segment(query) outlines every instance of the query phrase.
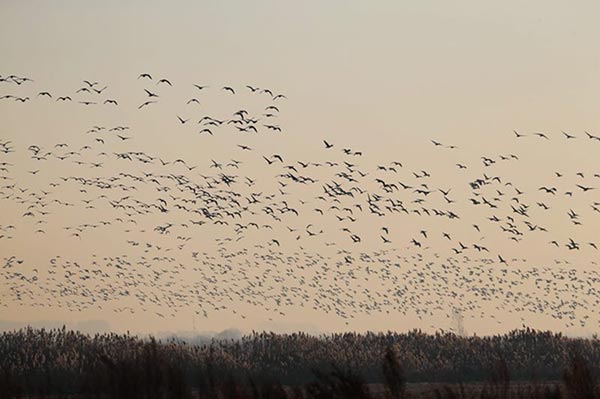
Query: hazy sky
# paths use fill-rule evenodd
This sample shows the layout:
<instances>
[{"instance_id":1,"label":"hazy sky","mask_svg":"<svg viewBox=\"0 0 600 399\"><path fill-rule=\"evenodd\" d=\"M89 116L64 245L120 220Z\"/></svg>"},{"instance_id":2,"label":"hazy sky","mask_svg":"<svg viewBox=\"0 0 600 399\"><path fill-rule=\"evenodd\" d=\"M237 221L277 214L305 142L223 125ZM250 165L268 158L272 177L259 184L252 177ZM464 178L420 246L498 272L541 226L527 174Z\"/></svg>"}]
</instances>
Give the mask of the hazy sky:
<instances>
[{"instance_id":1,"label":"hazy sky","mask_svg":"<svg viewBox=\"0 0 600 399\"><path fill-rule=\"evenodd\" d=\"M257 328L322 330L365 329L451 328L451 308L463 308L467 330L488 333L526 325L583 334L598 328L597 253L588 243L598 239L599 213L591 208L600 198L593 189L583 193L576 184L600 189L599 141L587 137L583 131L599 136L600 55L596 49L600 34L598 2L514 1L491 2L227 1L154 2L4 1L0 6L0 76L17 75L35 80L21 85L0 82L0 95L30 96L30 101L0 100L0 143L9 141L14 153L0 155L0 162L12 163L0 185L0 227L17 226L0 238L0 261L14 255L24 263L0 269L0 318L4 320L108 320L113 328L144 331L248 329ZM245 198L253 192L275 193L276 209L284 201L301 212L297 218L286 213L280 223L261 210L243 222L272 223L274 229L247 230L242 241L218 244L215 239L240 236L230 226L181 227L166 237L153 229L168 223L190 223L190 216L170 207L176 201L147 182L120 181L140 187L129 194L140 202L157 204L158 198L168 200L170 212L134 217L136 225L98 195L107 193L60 179L69 176L109 179L123 173L183 173L200 185L221 171L210 167L212 160L226 164L235 158L242 168L224 172L239 176L236 188ZM375 178L418 186L422 181L412 173L430 172L426 209L450 207L462 216L458 221L415 215L372 216L366 208L353 225L334 219L334 211L317 199L327 182L344 180L335 172L311 167L299 171L320 181L310 187L280 186L282 167L298 161L352 163L369 175L355 184L372 193L384 194ZM198 119L206 115L229 119L240 108L260 116L270 104L280 109L275 123L284 132L236 133L231 125L212 135L199 135ZM468 280L465 286L439 279L459 243L485 245L491 253L468 252L453 276L473 277L471 267L483 264L485 272L506 288L492 301L483 300L472 287L486 285L487 280ZM469 182L484 175L501 177L501 182L483 196L498 197L499 208L472 207ZM165 160L183 159L197 169L164 169L156 160L149 165L115 159L114 153L139 150ZM422 320L413 311L404 315L376 294L405 284L424 301L415 303L408 294L395 305L403 310L439 307ZM373 256L406 265L390 271L399 280L390 280L380 268L374 278L359 255L384 250L391 253ZM79 278L81 271L70 262L106 271L109 277L78 280L79 290L61 292L65 270ZM204 300L196 296L188 308L180 305L190 299L165 299L175 292L201 288L210 299L209 317L194 313ZM514 242L487 218L497 216L504 223L514 215L523 241ZM336 297L358 300L336 305L341 309L361 309L349 320L322 309ZM515 186L526 192L522 200L531 208L530 216L520 218L511 211ZM22 218L38 198L27 197L32 192L43 197L33 210L47 202L51 213L46 218ZM575 319L556 319L544 294L575 312ZM88 145L94 155L77 155L83 164L57 161L56 156ZM535 315L515 310L511 289L532 295L518 302L530 310L537 299L541 305ZM84 79L109 87L99 96L76 94ZM129 125L124 142L111 133L85 133L95 126L109 127ZM511 261L509 267L534 277L523 280L521 273L506 279L499 271L498 254ZM73 236L65 227L110 220L112 224ZM248 92L247 84L287 95L278 101ZM139 303L134 291L164 294L157 303ZM297 239L287 226L305 233L307 223L324 235ZM76 312L83 292L85 298L114 295ZM114 271L115 257L127 254L134 267ZM252 304L260 280L262 297L291 290L281 297ZM53 160L35 161L30 145L38 145ZM149 99L144 89L159 93L158 102L140 110L137 106ZM376 169L393 161L403 164L396 175ZM393 194L417 210L413 191ZM269 166L261 156L283 155L284 165ZM455 302L439 292L446 287L466 295ZM363 238L356 246L340 228L346 226ZM60 273L49 279L50 260L59 256ZM357 258L347 273L342 249ZM579 252L564 247L570 237L582 245ZM225 244L230 252L247 250L230 259L221 255ZM382 227L388 227L391 245L381 241ZM296 268L320 256L311 271ZM558 188L555 196L539 191L541 185ZM410 240L420 236L426 249L416 249ZM58 95L74 97L73 104L56 102ZM363 156L345 156L342 147L362 152ZM234 86L238 94L229 97L221 87ZM243 184L244 175L257 180L256 187ZM36 220L45 220L43 233L36 234ZM579 215L579 226L566 214L572 209ZM118 100L117 108L101 104L107 98ZM88 107L75 103L90 99L101 102ZM333 289L312 309L315 300L328 288ZM451 204L437 191L450 189ZM156 85L159 78L167 78L174 86ZM495 165L483 166L481 156L495 160ZM112 202L128 194L111 191ZM458 149L437 148L431 139ZM570 286L556 276L574 276ZM137 78L140 73L151 73L153 81ZM176 275L163 271L182 264ZM51 92L52 100L37 95L39 91ZM277 260L261 258L276 250ZM38 281L20 280L15 271ZM211 86L201 93L192 84ZM432 287L408 284L410 278ZM546 213L540 209L540 201L551 207ZM16 292L38 294L32 300ZM513 130L529 135L517 140ZM551 140L531 135L543 131ZM185 104L196 96L201 105ZM578 137L566 140L562 130ZM26 192L4 186L15 183ZM135 263L146 255L147 266ZM335 144L326 151L322 140ZM55 199L76 205L59 206ZM176 116L192 120L182 125ZM155 248L172 248L166 255ZM435 270L422 277L418 270ZM499 156L517 155L509 162ZM441 233L453 235L449 244ZM113 284L117 292L102 291ZM520 288L507 282L524 281Z\"/></svg>"}]
</instances>

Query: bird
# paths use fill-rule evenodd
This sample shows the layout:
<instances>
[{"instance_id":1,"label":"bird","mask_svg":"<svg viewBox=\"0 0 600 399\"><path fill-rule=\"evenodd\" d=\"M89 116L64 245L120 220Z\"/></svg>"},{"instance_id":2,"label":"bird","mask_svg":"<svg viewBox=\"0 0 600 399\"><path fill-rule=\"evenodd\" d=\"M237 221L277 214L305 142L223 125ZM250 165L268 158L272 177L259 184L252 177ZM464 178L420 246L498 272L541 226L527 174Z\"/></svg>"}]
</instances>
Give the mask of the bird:
<instances>
[{"instance_id":1,"label":"bird","mask_svg":"<svg viewBox=\"0 0 600 399\"><path fill-rule=\"evenodd\" d=\"M584 192L586 192L594 189L594 187L589 187L578 184L575 185L582 190Z\"/></svg>"},{"instance_id":2,"label":"bird","mask_svg":"<svg viewBox=\"0 0 600 399\"><path fill-rule=\"evenodd\" d=\"M163 78L164 79L161 79L156 83L157 85L161 83L164 83L170 85L168 86L172 86L171 82L167 79Z\"/></svg>"},{"instance_id":3,"label":"bird","mask_svg":"<svg viewBox=\"0 0 600 399\"><path fill-rule=\"evenodd\" d=\"M142 109L142 108L147 106L151 104L157 103L157 101L147 101L143 103L138 107L138 109Z\"/></svg>"}]
</instances>

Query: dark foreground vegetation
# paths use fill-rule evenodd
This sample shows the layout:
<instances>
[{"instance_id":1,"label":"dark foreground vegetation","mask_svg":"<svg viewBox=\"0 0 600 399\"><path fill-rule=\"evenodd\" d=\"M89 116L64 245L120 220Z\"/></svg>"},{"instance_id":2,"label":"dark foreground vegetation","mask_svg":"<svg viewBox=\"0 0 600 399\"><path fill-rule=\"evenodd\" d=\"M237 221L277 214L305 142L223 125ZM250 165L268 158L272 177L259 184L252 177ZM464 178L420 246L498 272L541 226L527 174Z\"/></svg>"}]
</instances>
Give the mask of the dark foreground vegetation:
<instances>
[{"instance_id":1,"label":"dark foreground vegetation","mask_svg":"<svg viewBox=\"0 0 600 399\"><path fill-rule=\"evenodd\" d=\"M255 333L239 340L217 341L198 346L175 340L164 342L127 335L107 334L92 336L64 329L48 330L30 329L0 334L0 398L43 397L139 398L155 399L172 398L315 398L397 399L420 398L452 399L457 398L558 398L589 399L600 398L597 386L600 362L600 340L568 338L558 334L527 329L491 337L460 337L450 333L430 335L416 331L404 334L362 334L348 333L315 337L304 334Z\"/></svg>"}]
</instances>

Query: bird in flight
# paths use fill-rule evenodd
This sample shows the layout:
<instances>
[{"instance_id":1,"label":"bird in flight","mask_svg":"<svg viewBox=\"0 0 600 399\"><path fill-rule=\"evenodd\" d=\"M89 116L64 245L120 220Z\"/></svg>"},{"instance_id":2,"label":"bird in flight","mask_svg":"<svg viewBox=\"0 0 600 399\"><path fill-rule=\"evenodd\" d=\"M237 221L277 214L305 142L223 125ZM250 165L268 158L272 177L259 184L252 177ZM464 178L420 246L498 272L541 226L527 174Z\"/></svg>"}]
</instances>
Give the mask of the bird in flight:
<instances>
[{"instance_id":1,"label":"bird in flight","mask_svg":"<svg viewBox=\"0 0 600 399\"><path fill-rule=\"evenodd\" d=\"M233 88L228 86L224 86L222 89L222 90L230 92L233 94L235 94L235 92Z\"/></svg>"},{"instance_id":2,"label":"bird in flight","mask_svg":"<svg viewBox=\"0 0 600 399\"><path fill-rule=\"evenodd\" d=\"M138 109L142 109L142 108L147 106L151 104L157 103L157 101L147 101L143 103L138 107Z\"/></svg>"}]
</instances>

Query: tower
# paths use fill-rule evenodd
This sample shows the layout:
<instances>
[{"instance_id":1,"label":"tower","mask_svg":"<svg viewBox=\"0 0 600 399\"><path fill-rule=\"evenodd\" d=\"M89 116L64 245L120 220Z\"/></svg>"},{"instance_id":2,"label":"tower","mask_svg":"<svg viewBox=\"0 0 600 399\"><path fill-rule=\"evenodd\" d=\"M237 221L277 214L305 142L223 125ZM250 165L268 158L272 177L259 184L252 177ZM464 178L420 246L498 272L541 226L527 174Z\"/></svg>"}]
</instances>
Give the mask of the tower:
<instances>
[{"instance_id":1,"label":"tower","mask_svg":"<svg viewBox=\"0 0 600 399\"><path fill-rule=\"evenodd\" d=\"M465 336L464 322L464 318L461 309L454 307L452 311L452 317L453 327L455 330L457 335L461 336Z\"/></svg>"}]
</instances>

